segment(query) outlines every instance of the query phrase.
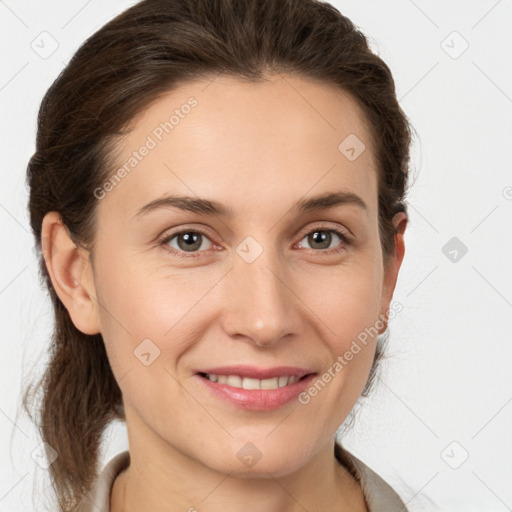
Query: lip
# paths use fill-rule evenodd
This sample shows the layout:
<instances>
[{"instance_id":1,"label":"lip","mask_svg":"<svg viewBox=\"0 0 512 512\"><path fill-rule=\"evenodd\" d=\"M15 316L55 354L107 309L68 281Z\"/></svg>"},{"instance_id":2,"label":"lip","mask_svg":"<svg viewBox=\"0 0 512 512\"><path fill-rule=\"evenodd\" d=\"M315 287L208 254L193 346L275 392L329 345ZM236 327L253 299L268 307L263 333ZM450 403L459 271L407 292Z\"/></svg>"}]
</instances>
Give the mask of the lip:
<instances>
[{"instance_id":1,"label":"lip","mask_svg":"<svg viewBox=\"0 0 512 512\"><path fill-rule=\"evenodd\" d=\"M242 365L204 369L194 375L205 386L208 391L225 402L240 409L255 411L267 411L277 409L292 401L309 386L316 373L312 370L303 368L284 366L264 369ZM285 375L290 376L295 375L301 379L294 383L283 387L271 390L254 389L248 390L210 381L207 377L203 376L204 373L222 375L237 375L244 377L261 379L272 378Z\"/></svg>"}]
</instances>

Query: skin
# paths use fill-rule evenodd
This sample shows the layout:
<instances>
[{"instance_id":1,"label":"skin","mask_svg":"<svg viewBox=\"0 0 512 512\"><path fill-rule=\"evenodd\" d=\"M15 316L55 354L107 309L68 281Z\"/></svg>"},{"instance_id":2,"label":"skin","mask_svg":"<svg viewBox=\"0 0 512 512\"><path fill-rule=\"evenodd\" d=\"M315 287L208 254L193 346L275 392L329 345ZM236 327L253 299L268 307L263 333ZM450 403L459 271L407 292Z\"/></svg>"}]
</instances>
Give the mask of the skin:
<instances>
[{"instance_id":1,"label":"skin","mask_svg":"<svg viewBox=\"0 0 512 512\"><path fill-rule=\"evenodd\" d=\"M55 288L77 328L87 334L102 333L112 368L123 394L132 465L116 479L111 496L111 511L176 510L276 512L306 510L367 511L360 485L334 457L335 433L361 394L374 358L376 338L370 338L367 344L306 406L294 401L272 411L248 411L237 408L213 396L194 372L201 368L240 363L263 367L286 365L313 368L321 375L349 348L353 340L388 311L404 254L405 213L394 218L396 251L384 269L378 230L377 175L373 149L362 112L348 94L321 83L293 75L273 75L266 82L249 84L226 76L188 83L160 98L134 120L134 130L120 142L117 162L121 166L155 128L193 95L199 104L112 190L97 203L98 229L94 258L73 244L55 211L46 215L43 224L47 264ZM235 211L233 219L164 207L139 217L135 214L146 203L171 193L217 200ZM344 189L358 195L366 204L366 210L349 203L300 215L291 209L301 198ZM170 253L159 240L183 230L204 230L202 246L193 252ZM350 134L355 134L367 147L355 161L349 161L337 146ZM134 356L134 349L148 337L161 353L148 367ZM248 235L254 238L264 251L250 264L235 251ZM236 455L248 441L257 447L262 458L249 469ZM306 234L320 227L333 235L327 249ZM177 251L187 246L176 236L165 244ZM348 246L330 230L352 233Z\"/></svg>"}]
</instances>

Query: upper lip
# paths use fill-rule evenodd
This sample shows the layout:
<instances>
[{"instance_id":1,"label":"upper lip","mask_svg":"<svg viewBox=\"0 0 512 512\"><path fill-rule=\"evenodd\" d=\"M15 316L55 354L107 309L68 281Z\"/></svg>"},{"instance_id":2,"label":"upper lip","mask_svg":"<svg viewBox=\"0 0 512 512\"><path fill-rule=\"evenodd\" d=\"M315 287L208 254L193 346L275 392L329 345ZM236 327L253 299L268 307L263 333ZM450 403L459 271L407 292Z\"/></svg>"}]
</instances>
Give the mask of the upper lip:
<instances>
[{"instance_id":1,"label":"upper lip","mask_svg":"<svg viewBox=\"0 0 512 512\"><path fill-rule=\"evenodd\" d=\"M255 378L260 380L265 379L283 376L295 376L300 378L311 373L315 373L313 369L289 366L283 366L268 368L261 368L245 365L233 365L231 366L226 366L203 369L197 371L197 373L220 375L236 375L242 377Z\"/></svg>"}]
</instances>

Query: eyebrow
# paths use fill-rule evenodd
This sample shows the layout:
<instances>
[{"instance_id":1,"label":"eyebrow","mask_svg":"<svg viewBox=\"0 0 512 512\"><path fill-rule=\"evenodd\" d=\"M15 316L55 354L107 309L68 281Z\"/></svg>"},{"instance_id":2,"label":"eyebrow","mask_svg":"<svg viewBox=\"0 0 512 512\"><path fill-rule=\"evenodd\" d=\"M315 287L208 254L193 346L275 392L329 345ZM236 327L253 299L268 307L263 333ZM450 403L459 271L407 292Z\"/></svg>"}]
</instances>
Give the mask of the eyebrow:
<instances>
[{"instance_id":1,"label":"eyebrow","mask_svg":"<svg viewBox=\"0 0 512 512\"><path fill-rule=\"evenodd\" d=\"M175 208L205 215L211 215L230 218L234 217L235 213L233 209L217 201L208 199L188 196L166 196L161 198L154 200L140 208L134 217L141 217L153 211L164 208ZM345 205L354 205L364 210L367 210L367 206L363 199L354 193L346 191L339 191L335 192L330 192L300 200L294 206L291 211L298 214L328 209L336 206Z\"/></svg>"}]
</instances>

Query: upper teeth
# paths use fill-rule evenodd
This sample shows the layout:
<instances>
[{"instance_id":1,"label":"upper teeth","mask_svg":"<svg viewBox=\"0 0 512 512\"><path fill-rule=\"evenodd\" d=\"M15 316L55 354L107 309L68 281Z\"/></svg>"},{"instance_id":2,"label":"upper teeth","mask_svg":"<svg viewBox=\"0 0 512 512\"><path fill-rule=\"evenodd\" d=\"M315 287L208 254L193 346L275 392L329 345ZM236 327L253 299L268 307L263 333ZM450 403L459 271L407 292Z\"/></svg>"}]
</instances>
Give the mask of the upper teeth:
<instances>
[{"instance_id":1,"label":"upper teeth","mask_svg":"<svg viewBox=\"0 0 512 512\"><path fill-rule=\"evenodd\" d=\"M206 376L210 381L215 382L233 387L247 389L261 389L272 390L292 384L298 380L298 376L283 376L266 379L259 379L246 377L242 377L235 375L226 375L206 374Z\"/></svg>"}]
</instances>

